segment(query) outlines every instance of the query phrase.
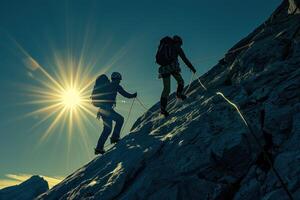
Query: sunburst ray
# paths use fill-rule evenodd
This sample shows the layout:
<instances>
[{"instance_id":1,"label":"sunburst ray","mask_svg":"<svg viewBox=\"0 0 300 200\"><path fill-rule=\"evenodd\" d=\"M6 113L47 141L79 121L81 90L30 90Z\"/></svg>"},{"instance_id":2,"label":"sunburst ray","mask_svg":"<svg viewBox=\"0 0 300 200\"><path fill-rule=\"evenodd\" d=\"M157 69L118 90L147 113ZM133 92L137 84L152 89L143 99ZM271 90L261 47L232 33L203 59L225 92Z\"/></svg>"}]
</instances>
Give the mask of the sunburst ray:
<instances>
[{"instance_id":1,"label":"sunburst ray","mask_svg":"<svg viewBox=\"0 0 300 200\"><path fill-rule=\"evenodd\" d=\"M96 122L92 124L92 120L95 120L97 109L91 105L91 101L90 97L93 84L98 75L105 73L111 68L113 64L123 56L127 48L122 48L113 58L110 64L100 68L99 70L95 70L95 67L98 62L101 55L93 56L85 56L89 53L87 45L89 40L85 39L79 56L74 56L72 48L68 48L66 55L57 51L53 47L53 59L51 63L43 64L34 59L16 40L12 40L24 57L22 58L23 62L30 71L33 84L27 85L24 84L20 85L23 90L18 93L26 98L26 102L20 102L20 105L33 106L33 110L23 115L22 118L32 117L36 117L37 121L30 129L42 130L39 127L45 128L43 134L42 132L36 147L39 146L51 136L56 135L60 137L64 131L67 139L68 146L67 151L70 152L70 145L73 137L78 137L82 138L82 145L88 156L90 151L88 150L89 142L87 132L88 126L92 126L95 130ZM111 39L102 48L100 52L105 50L110 45Z\"/></svg>"}]
</instances>

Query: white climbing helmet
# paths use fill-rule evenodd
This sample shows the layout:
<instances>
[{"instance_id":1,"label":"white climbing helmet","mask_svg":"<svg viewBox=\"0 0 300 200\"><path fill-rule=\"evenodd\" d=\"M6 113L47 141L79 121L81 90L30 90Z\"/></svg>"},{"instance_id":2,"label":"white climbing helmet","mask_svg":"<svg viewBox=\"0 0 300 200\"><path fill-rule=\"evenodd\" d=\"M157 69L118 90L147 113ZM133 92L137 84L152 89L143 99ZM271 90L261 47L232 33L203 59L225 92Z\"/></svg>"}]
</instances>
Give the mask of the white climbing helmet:
<instances>
[{"instance_id":1,"label":"white climbing helmet","mask_svg":"<svg viewBox=\"0 0 300 200\"><path fill-rule=\"evenodd\" d=\"M113 72L111 75L111 79L114 80L122 80L122 75L118 72Z\"/></svg>"}]
</instances>

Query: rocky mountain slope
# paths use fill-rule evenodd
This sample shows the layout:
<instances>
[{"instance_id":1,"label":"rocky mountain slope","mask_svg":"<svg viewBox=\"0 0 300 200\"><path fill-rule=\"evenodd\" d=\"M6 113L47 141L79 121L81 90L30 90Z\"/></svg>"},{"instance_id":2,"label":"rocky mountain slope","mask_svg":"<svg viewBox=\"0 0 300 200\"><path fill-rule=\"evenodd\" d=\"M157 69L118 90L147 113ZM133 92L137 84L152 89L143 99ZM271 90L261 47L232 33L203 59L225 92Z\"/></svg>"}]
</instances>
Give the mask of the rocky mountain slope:
<instances>
[{"instance_id":1,"label":"rocky mountain slope","mask_svg":"<svg viewBox=\"0 0 300 200\"><path fill-rule=\"evenodd\" d=\"M159 117L159 104L155 105L145 114L137 120L130 133L104 155L97 157L85 166L73 173L62 182L37 199L93 199L110 200L114 199L131 200L140 199L144 200L171 199L189 200L193 199L214 200L228 199L241 200L253 199L276 200L290 199L275 175L267 158L271 161L274 168L278 171L293 199L300 199L300 66L300 29L299 0L285 0L274 12L269 19L231 49L218 64L200 78L209 91L203 90L198 81L194 81L189 91L189 97L185 103L175 103L176 99L173 93L169 107L171 115L166 119ZM236 110L225 101L221 96L215 93L219 91L237 104L250 126L246 127ZM255 134L264 150L257 143L252 134Z\"/></svg>"},{"instance_id":2,"label":"rocky mountain slope","mask_svg":"<svg viewBox=\"0 0 300 200\"><path fill-rule=\"evenodd\" d=\"M35 198L49 189L47 181L46 181L42 178L38 176L32 176L31 178L18 185L4 188L0 190L0 200L31 200Z\"/></svg>"}]
</instances>

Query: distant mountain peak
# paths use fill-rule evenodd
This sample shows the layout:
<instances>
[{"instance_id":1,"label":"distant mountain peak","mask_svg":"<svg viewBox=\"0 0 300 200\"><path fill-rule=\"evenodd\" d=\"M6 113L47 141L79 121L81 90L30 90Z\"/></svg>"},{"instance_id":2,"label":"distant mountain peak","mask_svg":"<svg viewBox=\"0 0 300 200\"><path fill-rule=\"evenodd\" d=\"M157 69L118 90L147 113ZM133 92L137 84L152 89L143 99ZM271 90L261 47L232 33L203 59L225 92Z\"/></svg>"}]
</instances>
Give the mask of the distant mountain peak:
<instances>
[{"instance_id":1,"label":"distant mountain peak","mask_svg":"<svg viewBox=\"0 0 300 200\"><path fill-rule=\"evenodd\" d=\"M49 189L48 183L41 177L37 175L32 176L32 177L18 185L14 186L7 187L0 190L0 199L3 200L31 200L37 197L41 194L45 192Z\"/></svg>"}]
</instances>

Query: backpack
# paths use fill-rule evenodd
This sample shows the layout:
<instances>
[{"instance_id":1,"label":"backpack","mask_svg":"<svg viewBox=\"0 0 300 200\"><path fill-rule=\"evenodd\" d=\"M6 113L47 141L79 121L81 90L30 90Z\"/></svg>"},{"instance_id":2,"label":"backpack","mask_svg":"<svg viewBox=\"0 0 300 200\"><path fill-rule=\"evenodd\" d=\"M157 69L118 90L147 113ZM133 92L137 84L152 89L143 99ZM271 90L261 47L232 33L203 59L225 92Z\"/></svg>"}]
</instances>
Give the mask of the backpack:
<instances>
[{"instance_id":1,"label":"backpack","mask_svg":"<svg viewBox=\"0 0 300 200\"><path fill-rule=\"evenodd\" d=\"M96 80L91 96L92 104L96 107L100 107L102 106L106 103L110 101L109 97L110 91L110 81L108 78L105 74L101 74Z\"/></svg>"},{"instance_id":2,"label":"backpack","mask_svg":"<svg viewBox=\"0 0 300 200\"><path fill-rule=\"evenodd\" d=\"M171 37L167 36L160 40L160 44L157 51L156 56L156 63L157 63L162 66L170 65L171 64L175 61L177 57L176 48L175 48L173 39Z\"/></svg>"}]
</instances>

